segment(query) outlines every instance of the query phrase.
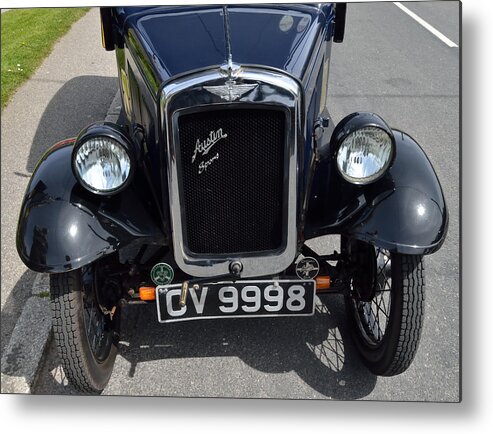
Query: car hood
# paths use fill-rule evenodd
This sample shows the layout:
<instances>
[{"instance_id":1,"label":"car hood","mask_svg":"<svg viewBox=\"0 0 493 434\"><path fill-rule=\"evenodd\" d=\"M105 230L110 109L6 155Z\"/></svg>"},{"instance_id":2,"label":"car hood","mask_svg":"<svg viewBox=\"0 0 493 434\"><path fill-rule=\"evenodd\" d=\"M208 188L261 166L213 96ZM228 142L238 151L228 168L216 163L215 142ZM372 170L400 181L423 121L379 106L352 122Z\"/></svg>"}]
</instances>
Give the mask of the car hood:
<instances>
[{"instance_id":1,"label":"car hood","mask_svg":"<svg viewBox=\"0 0 493 434\"><path fill-rule=\"evenodd\" d=\"M174 76L190 71L223 64L227 60L225 29L222 8L217 6L187 7L119 8L119 19L123 21L125 32L137 52L137 57L144 58L146 63L155 71L157 81L165 81ZM234 62L245 65L261 65L281 69L300 79L304 74L318 39L323 37L327 16L332 10L331 6L322 7L306 5L275 5L241 6L228 6L231 38L231 50Z\"/></svg>"}]
</instances>

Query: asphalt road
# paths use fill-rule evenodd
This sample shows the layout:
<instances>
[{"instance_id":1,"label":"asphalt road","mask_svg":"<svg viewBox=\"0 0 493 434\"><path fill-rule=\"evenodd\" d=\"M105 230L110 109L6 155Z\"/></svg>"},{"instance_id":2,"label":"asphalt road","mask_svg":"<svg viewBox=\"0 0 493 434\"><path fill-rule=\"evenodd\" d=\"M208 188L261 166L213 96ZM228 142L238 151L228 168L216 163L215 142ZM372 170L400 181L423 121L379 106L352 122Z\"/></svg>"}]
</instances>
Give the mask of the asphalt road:
<instances>
[{"instance_id":1,"label":"asphalt road","mask_svg":"<svg viewBox=\"0 0 493 434\"><path fill-rule=\"evenodd\" d=\"M425 323L420 348L413 364L405 374L391 378L378 378L369 373L359 360L349 336L342 301L339 296L326 297L319 303L317 314L313 318L272 320L203 321L162 326L157 324L155 309L148 307L126 311L127 321L122 336L122 344L113 375L104 393L110 395L138 395L275 398L359 399L429 401L457 401L459 397L459 49L448 46L392 3L348 4L346 41L333 46L328 108L336 123L350 112L364 110L377 112L392 126L406 131L421 144L429 156L442 183L450 214L449 234L443 248L425 261L427 291ZM404 3L407 7L459 45L459 2L433 2L429 3ZM52 344L47 354L34 393L73 394L73 390L66 385ZM326 238L312 243L317 249L327 249L330 243Z\"/></svg>"}]
</instances>

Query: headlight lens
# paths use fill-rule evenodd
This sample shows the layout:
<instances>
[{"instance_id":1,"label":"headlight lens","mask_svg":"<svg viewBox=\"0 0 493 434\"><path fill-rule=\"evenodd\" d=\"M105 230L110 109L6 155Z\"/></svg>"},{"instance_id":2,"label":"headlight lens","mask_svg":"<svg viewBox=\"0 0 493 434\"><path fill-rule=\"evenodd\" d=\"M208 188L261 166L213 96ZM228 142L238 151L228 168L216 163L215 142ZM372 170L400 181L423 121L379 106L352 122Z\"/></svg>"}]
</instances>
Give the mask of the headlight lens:
<instances>
[{"instance_id":1,"label":"headlight lens","mask_svg":"<svg viewBox=\"0 0 493 434\"><path fill-rule=\"evenodd\" d=\"M380 128L372 126L368 126L356 130L349 134L342 142L337 153L337 166L341 174L347 181L357 184L364 184L372 182L379 178L387 169L393 157L393 143L391 138L387 132Z\"/></svg>"},{"instance_id":2,"label":"headlight lens","mask_svg":"<svg viewBox=\"0 0 493 434\"><path fill-rule=\"evenodd\" d=\"M109 137L102 136L91 138L79 146L74 157L74 168L81 182L92 191L99 193L110 193L119 189L126 183L130 176L131 164L131 159L126 149L115 140Z\"/></svg>"}]
</instances>

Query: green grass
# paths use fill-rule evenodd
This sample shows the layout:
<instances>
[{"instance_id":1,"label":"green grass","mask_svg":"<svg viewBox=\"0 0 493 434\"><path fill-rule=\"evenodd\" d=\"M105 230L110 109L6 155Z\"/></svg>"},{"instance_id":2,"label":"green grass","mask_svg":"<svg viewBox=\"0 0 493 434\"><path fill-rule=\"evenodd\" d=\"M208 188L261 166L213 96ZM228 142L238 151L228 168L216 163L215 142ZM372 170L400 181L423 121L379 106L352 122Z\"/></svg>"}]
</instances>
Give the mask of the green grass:
<instances>
[{"instance_id":1,"label":"green grass","mask_svg":"<svg viewBox=\"0 0 493 434\"><path fill-rule=\"evenodd\" d=\"M18 87L28 79L51 51L56 41L68 31L74 22L81 18L90 8L34 8L32 9L20 9L7 11L1 15L1 105L3 109Z\"/></svg>"}]
</instances>

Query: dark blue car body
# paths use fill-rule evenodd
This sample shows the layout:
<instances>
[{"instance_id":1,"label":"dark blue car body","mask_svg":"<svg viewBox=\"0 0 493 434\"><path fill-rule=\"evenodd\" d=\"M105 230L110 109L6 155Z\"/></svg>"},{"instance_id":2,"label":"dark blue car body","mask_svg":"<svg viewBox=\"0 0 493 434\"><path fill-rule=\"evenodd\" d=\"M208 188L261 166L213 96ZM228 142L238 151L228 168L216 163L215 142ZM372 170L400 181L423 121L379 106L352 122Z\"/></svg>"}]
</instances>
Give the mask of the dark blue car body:
<instances>
[{"instance_id":1,"label":"dark blue car body","mask_svg":"<svg viewBox=\"0 0 493 434\"><path fill-rule=\"evenodd\" d=\"M333 102L327 97L332 43L344 40L346 4L315 4L101 8L103 46L116 54L122 108L117 122L94 122L73 138L57 143L44 154L32 174L21 208L17 233L17 250L24 263L34 271L49 273L53 333L63 367L70 383L81 393L101 393L109 381L118 350L122 318L131 322L133 317L122 315L127 306L140 305L145 321L171 322L228 318L293 317L294 328L275 328L275 333L307 326L319 336L331 314L323 295L342 294L354 343L365 365L373 375L394 376L406 371L416 354L424 317L425 297L423 255L434 253L444 243L448 222L447 206L436 173L421 147L407 133L391 128L375 113L353 112L334 125L329 113ZM339 235L340 251L325 253L331 242L325 237L312 248L306 241L325 235ZM246 335L272 325L260 319L252 329L242 322ZM189 343L205 338L205 334L192 332ZM317 338L309 335L308 348L319 347ZM310 352L311 370L320 355Z\"/></svg>"},{"instance_id":2,"label":"dark blue car body","mask_svg":"<svg viewBox=\"0 0 493 434\"><path fill-rule=\"evenodd\" d=\"M173 244L166 168L162 166L166 158L161 108L164 88L171 88L175 82L218 67L227 59L223 10L220 6L168 6L143 8L110 8L104 33L106 48L116 50L123 107L121 122L127 126L138 125L146 136L145 152L148 164L127 190L112 197L95 196L82 189L72 173L70 161L73 141L54 147L45 154L32 177L20 214L17 245L20 256L30 268L43 272L61 272L79 268L109 254L126 249L130 251L144 244L167 246ZM390 170L377 182L363 186L347 183L334 168L334 156L330 138L333 128L329 113L331 101L326 99L331 46L337 26L335 4L237 5L228 8L231 23L230 46L234 62L246 67L259 68L288 77L302 88L300 123L300 144L297 157L296 225L298 246L310 238L327 234L344 234L402 254L427 254L435 251L442 245L447 229L447 211L441 187L431 164L418 144L406 134L395 130L396 158ZM76 237L68 237L67 233L74 224L81 228ZM316 122L325 119L323 127Z\"/></svg>"}]
</instances>

